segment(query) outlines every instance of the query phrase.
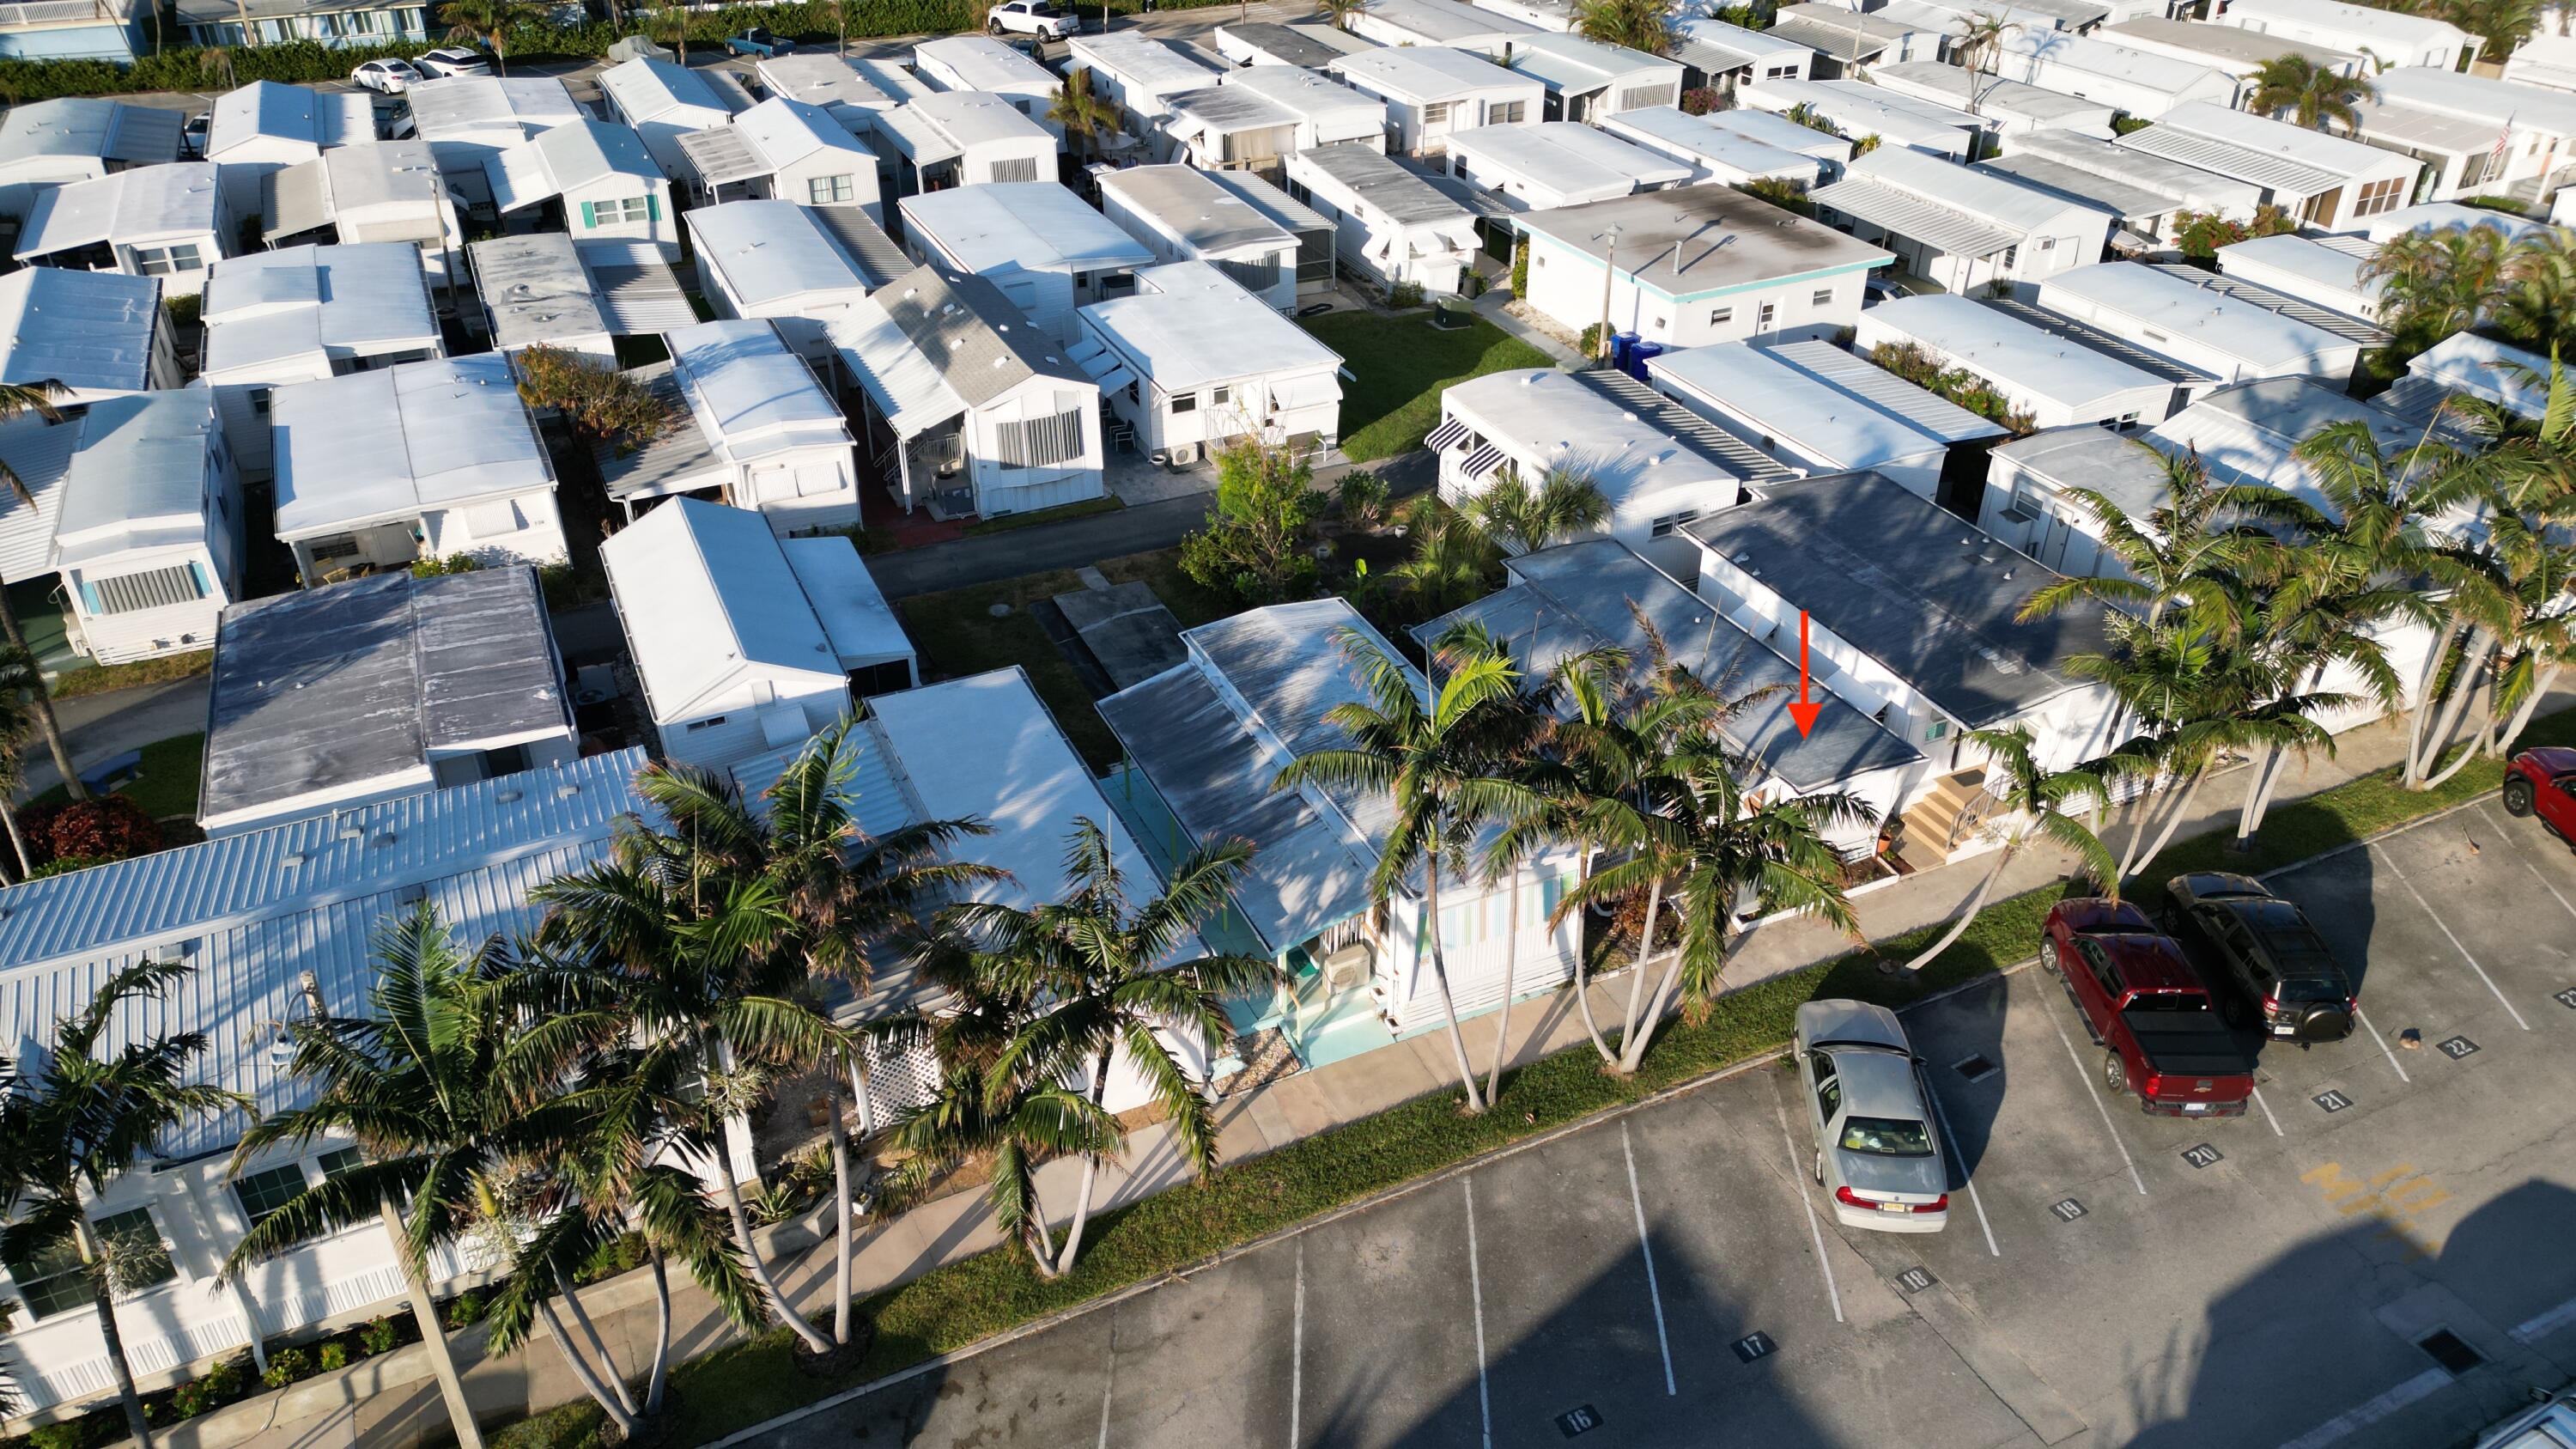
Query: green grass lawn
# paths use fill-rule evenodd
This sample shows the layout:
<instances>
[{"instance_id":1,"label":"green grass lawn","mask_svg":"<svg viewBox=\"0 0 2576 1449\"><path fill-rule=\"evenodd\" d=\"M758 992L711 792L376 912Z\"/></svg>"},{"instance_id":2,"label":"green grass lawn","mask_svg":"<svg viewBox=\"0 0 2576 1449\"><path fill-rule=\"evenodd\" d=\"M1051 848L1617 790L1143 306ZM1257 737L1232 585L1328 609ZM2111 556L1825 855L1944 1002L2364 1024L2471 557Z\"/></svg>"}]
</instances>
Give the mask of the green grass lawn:
<instances>
[{"instance_id":1,"label":"green grass lawn","mask_svg":"<svg viewBox=\"0 0 2576 1449\"><path fill-rule=\"evenodd\" d=\"M1307 319L1300 324L1342 356L1355 381L1345 382L1341 416L1342 451L1356 463L1391 457L1416 449L1438 420L1440 392L1450 384L1499 370L1554 366L1553 358L1478 317L1468 328L1448 332L1431 326L1429 311L1393 316L1347 310Z\"/></svg>"},{"instance_id":2,"label":"green grass lawn","mask_svg":"<svg viewBox=\"0 0 2576 1449\"><path fill-rule=\"evenodd\" d=\"M142 746L140 776L115 792L129 798L155 820L173 816L193 817L197 808L204 750L203 733L189 733ZM59 784L37 796L31 803L57 803L66 797Z\"/></svg>"},{"instance_id":3,"label":"green grass lawn","mask_svg":"<svg viewBox=\"0 0 2576 1449\"><path fill-rule=\"evenodd\" d=\"M671 1384L680 1406L672 1443L701 1443L834 1393L1124 1287L1206 1261L1212 1254L1467 1159L1774 1050L1787 1041L1798 1004L1823 997L1849 997L1896 1006L2029 958L2048 908L2073 890L2061 884L1990 904L1952 946L1912 978L1881 974L1882 958L1907 959L1946 928L1939 923L1719 998L1705 1021L1668 1025L1633 1078L1605 1076L1587 1043L1510 1072L1495 1111L1462 1117L1452 1093L1437 1093L1301 1141L1095 1219L1081 1263L1061 1280L1040 1280L1013 1250L997 1250L947 1265L863 1301L877 1334L863 1361L837 1379L814 1378L796 1369L783 1328L677 1367ZM2482 760L2434 791L2410 794L2386 770L2273 810L2252 853L2232 853L2226 830L2176 843L2141 875L2151 883L2191 869L2271 870L2491 793L2503 778L2500 762ZM599 1444L599 1415L581 1401L490 1435L492 1449L578 1449ZM2522 745L2576 743L2576 711L2535 721Z\"/></svg>"}]
</instances>

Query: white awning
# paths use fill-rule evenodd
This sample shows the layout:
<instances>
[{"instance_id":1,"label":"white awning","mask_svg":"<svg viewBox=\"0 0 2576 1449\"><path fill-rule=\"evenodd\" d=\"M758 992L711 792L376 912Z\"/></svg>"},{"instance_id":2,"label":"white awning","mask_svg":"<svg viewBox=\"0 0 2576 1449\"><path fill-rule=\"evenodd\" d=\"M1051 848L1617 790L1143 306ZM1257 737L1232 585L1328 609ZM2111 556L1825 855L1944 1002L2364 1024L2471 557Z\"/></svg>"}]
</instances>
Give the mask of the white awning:
<instances>
[{"instance_id":1,"label":"white awning","mask_svg":"<svg viewBox=\"0 0 2576 1449\"><path fill-rule=\"evenodd\" d=\"M946 382L937 365L910 341L883 308L872 299L853 302L845 315L829 324L828 334L841 359L900 437L909 439L965 412L966 404Z\"/></svg>"},{"instance_id":2,"label":"white awning","mask_svg":"<svg viewBox=\"0 0 2576 1449\"><path fill-rule=\"evenodd\" d=\"M1122 391L1137 381L1136 373L1124 367L1119 367L1098 380L1101 393L1105 395Z\"/></svg>"},{"instance_id":3,"label":"white awning","mask_svg":"<svg viewBox=\"0 0 2576 1449\"><path fill-rule=\"evenodd\" d=\"M1101 347L1088 356L1074 355L1073 359L1086 375L1097 380L1119 366L1118 356Z\"/></svg>"},{"instance_id":4,"label":"white awning","mask_svg":"<svg viewBox=\"0 0 2576 1449\"><path fill-rule=\"evenodd\" d=\"M1299 408L1337 402L1341 395L1340 386L1331 374L1315 374L1271 382L1270 391L1273 408Z\"/></svg>"},{"instance_id":5,"label":"white awning","mask_svg":"<svg viewBox=\"0 0 2576 1449\"><path fill-rule=\"evenodd\" d=\"M540 203L558 194L560 189L533 145L523 145L493 154L485 160L484 169L497 209L505 213Z\"/></svg>"}]
</instances>

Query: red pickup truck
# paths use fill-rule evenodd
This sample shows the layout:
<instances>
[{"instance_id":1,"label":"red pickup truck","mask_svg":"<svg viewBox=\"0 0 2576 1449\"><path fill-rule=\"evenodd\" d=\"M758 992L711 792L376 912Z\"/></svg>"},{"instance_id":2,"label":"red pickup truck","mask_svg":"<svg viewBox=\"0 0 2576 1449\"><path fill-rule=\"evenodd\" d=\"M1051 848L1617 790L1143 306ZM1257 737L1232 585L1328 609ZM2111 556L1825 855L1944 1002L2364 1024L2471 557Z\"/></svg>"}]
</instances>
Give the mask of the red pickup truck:
<instances>
[{"instance_id":1,"label":"red pickup truck","mask_svg":"<svg viewBox=\"0 0 2576 1449\"><path fill-rule=\"evenodd\" d=\"M2561 747L2538 747L2514 756L2502 788L2502 801L2507 813L2517 817L2537 816L2545 826L2572 846L2576 846L2576 749Z\"/></svg>"},{"instance_id":2,"label":"red pickup truck","mask_svg":"<svg viewBox=\"0 0 2576 1449\"><path fill-rule=\"evenodd\" d=\"M2251 1067L2180 948L2132 904L2085 897L2060 902L2048 916L2039 953L2043 967L2059 979L2103 1053L2102 1082L2114 1094L2135 1094L2147 1113L2175 1116L2233 1116L2245 1113L2254 1085Z\"/></svg>"}]
</instances>

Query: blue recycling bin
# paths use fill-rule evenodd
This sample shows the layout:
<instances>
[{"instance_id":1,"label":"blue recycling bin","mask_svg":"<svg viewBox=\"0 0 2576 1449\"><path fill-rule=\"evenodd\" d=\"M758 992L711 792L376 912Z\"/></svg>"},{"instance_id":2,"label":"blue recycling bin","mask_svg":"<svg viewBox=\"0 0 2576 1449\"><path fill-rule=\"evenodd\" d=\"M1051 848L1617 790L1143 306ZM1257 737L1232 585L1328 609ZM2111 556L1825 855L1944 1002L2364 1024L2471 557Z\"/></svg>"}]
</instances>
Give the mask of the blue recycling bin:
<instances>
[{"instance_id":1,"label":"blue recycling bin","mask_svg":"<svg viewBox=\"0 0 2576 1449\"><path fill-rule=\"evenodd\" d=\"M1621 331L1613 334L1610 360L1613 367L1623 371L1628 369L1635 348L1640 340L1637 333L1630 331Z\"/></svg>"},{"instance_id":2,"label":"blue recycling bin","mask_svg":"<svg viewBox=\"0 0 2576 1449\"><path fill-rule=\"evenodd\" d=\"M1663 344L1652 340L1640 340L1631 351L1628 372L1640 381L1648 380L1648 361L1668 350Z\"/></svg>"}]
</instances>

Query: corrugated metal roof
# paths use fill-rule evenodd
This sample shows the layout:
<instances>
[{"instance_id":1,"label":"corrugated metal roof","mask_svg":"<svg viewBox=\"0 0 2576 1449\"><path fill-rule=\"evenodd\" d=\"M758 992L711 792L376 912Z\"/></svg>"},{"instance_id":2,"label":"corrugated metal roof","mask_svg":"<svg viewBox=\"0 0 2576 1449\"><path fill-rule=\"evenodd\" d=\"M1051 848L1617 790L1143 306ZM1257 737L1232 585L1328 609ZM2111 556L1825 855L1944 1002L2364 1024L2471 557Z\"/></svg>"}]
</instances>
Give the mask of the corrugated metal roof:
<instances>
[{"instance_id":1,"label":"corrugated metal roof","mask_svg":"<svg viewBox=\"0 0 2576 1449\"><path fill-rule=\"evenodd\" d=\"M36 158L66 156L93 157L134 165L165 164L179 160L184 113L176 109L138 105L89 97L63 97L8 107L0 119L0 168Z\"/></svg>"},{"instance_id":2,"label":"corrugated metal roof","mask_svg":"<svg viewBox=\"0 0 2576 1449\"><path fill-rule=\"evenodd\" d=\"M757 512L683 497L661 505L601 544L601 557L656 724L697 717L707 693L757 667L755 678L778 678L780 672L805 675L827 687L843 673L828 637L765 516Z\"/></svg>"},{"instance_id":3,"label":"corrugated metal roof","mask_svg":"<svg viewBox=\"0 0 2576 1449\"><path fill-rule=\"evenodd\" d=\"M252 1097L256 1113L273 1114L303 1101L304 1087L271 1053L279 1024L304 1010L300 976L311 971L332 1011L362 1011L375 978L370 952L374 932L423 894L463 943L534 926L528 895L536 884L601 859L617 816L643 807L630 785L644 752L632 749L571 764L400 798L0 889L0 1016L20 1042L42 1044L58 1018L80 1011L109 976L159 949L174 950L194 968L167 999L132 1003L112 1017L106 1048L182 1030L207 1033L202 1079ZM235 1140L248 1119L228 1114L190 1119L156 1146L159 1154L184 1160L222 1150Z\"/></svg>"},{"instance_id":4,"label":"corrugated metal roof","mask_svg":"<svg viewBox=\"0 0 2576 1449\"><path fill-rule=\"evenodd\" d=\"M2015 298L1983 298L1976 304L2052 337L2077 343L2078 349L2176 385L2203 386L2219 381L2214 375L2189 364L2155 353L2133 342L2085 322ZM2034 385L2035 378L2017 378L2024 386Z\"/></svg>"},{"instance_id":5,"label":"corrugated metal roof","mask_svg":"<svg viewBox=\"0 0 2576 1449\"><path fill-rule=\"evenodd\" d=\"M81 429L77 421L53 424L30 414L0 423L0 462L4 462L32 496L32 503L18 499L14 490L0 486L0 579L13 584L38 579L56 571L51 557L57 521L64 497L62 484Z\"/></svg>"},{"instance_id":6,"label":"corrugated metal roof","mask_svg":"<svg viewBox=\"0 0 2576 1449\"><path fill-rule=\"evenodd\" d=\"M2026 233L1997 226L1977 215L1945 206L1866 176L1847 174L1844 179L1813 190L1809 197L1819 208L1828 208L1943 253L1974 258L1992 256L2019 242Z\"/></svg>"},{"instance_id":7,"label":"corrugated metal roof","mask_svg":"<svg viewBox=\"0 0 2576 1449\"><path fill-rule=\"evenodd\" d=\"M902 198L901 211L908 234L925 240L964 270L986 275L1024 271L1091 271L1152 265L1154 253L1066 187L1052 181L991 183L956 187Z\"/></svg>"},{"instance_id":8,"label":"corrugated metal roof","mask_svg":"<svg viewBox=\"0 0 2576 1449\"><path fill-rule=\"evenodd\" d=\"M692 324L698 317L677 274L656 242L622 239L581 240L574 245L588 275L611 335L625 336L661 333Z\"/></svg>"},{"instance_id":9,"label":"corrugated metal roof","mask_svg":"<svg viewBox=\"0 0 2576 1449\"><path fill-rule=\"evenodd\" d=\"M712 187L772 174L775 168L754 150L750 140L733 127L720 126L679 134L675 139L702 185Z\"/></svg>"},{"instance_id":10,"label":"corrugated metal roof","mask_svg":"<svg viewBox=\"0 0 2576 1449\"><path fill-rule=\"evenodd\" d=\"M221 162L230 149L266 138L324 148L375 140L372 104L365 92L327 92L261 80L252 82L217 97L212 105L205 151L207 160Z\"/></svg>"},{"instance_id":11,"label":"corrugated metal roof","mask_svg":"<svg viewBox=\"0 0 2576 1449\"><path fill-rule=\"evenodd\" d=\"M625 375L644 388L677 421L641 445L602 438L592 444L592 456L607 498L623 503L733 484L738 470L696 423L673 364L663 360L629 370Z\"/></svg>"},{"instance_id":12,"label":"corrugated metal roof","mask_svg":"<svg viewBox=\"0 0 2576 1449\"><path fill-rule=\"evenodd\" d=\"M942 376L941 369L917 348L891 315L874 298L853 302L844 316L829 323L828 334L842 361L899 437L909 439L964 413L967 405Z\"/></svg>"},{"instance_id":13,"label":"corrugated metal roof","mask_svg":"<svg viewBox=\"0 0 2576 1449\"><path fill-rule=\"evenodd\" d=\"M2039 155L2019 154L1981 160L1977 165L2079 202L2098 206L2127 221L2163 216L2177 209L2181 204L2163 195L2096 174L2070 164Z\"/></svg>"},{"instance_id":14,"label":"corrugated metal roof","mask_svg":"<svg viewBox=\"0 0 2576 1449\"><path fill-rule=\"evenodd\" d=\"M1589 367L1570 374L1575 383L1657 427L1709 461L1747 481L1759 483L1791 477L1794 471L1627 374L1613 369Z\"/></svg>"},{"instance_id":15,"label":"corrugated metal roof","mask_svg":"<svg viewBox=\"0 0 2576 1449\"><path fill-rule=\"evenodd\" d=\"M2388 345L2392 334L2375 324L2337 312L2259 284L2183 264L2154 264L2151 270L2209 292L2252 305L2371 348Z\"/></svg>"},{"instance_id":16,"label":"corrugated metal roof","mask_svg":"<svg viewBox=\"0 0 2576 1449\"><path fill-rule=\"evenodd\" d=\"M0 381L22 385L53 380L76 392L142 392L153 385L150 371L154 339L162 317L159 279L108 272L77 271L38 266L0 276Z\"/></svg>"},{"instance_id":17,"label":"corrugated metal roof","mask_svg":"<svg viewBox=\"0 0 2576 1449\"><path fill-rule=\"evenodd\" d=\"M1789 363L1902 418L1946 442L1955 443L1999 436L2008 431L1998 424L1908 382L1823 339L1769 345L1767 350Z\"/></svg>"},{"instance_id":18,"label":"corrugated metal roof","mask_svg":"<svg viewBox=\"0 0 2576 1449\"><path fill-rule=\"evenodd\" d=\"M215 165L204 162L183 162L134 168L40 192L20 236L17 257L32 258L107 242L138 242L218 233L218 194Z\"/></svg>"},{"instance_id":19,"label":"corrugated metal roof","mask_svg":"<svg viewBox=\"0 0 2576 1449\"><path fill-rule=\"evenodd\" d=\"M2349 175L2276 151L2268 151L2181 125L2170 112L2167 120L2118 138L2118 145L2300 197L2318 195L2348 181ZM2176 108L2177 112L2209 109L2196 105Z\"/></svg>"},{"instance_id":20,"label":"corrugated metal roof","mask_svg":"<svg viewBox=\"0 0 2576 1449\"><path fill-rule=\"evenodd\" d=\"M2246 182L2106 140L2058 130L2039 130L2013 138L2013 158L2043 158L2119 183L2159 194L2178 203L2206 210L2252 210L2260 190Z\"/></svg>"},{"instance_id":21,"label":"corrugated metal roof","mask_svg":"<svg viewBox=\"0 0 2576 1449\"><path fill-rule=\"evenodd\" d=\"M154 391L92 404L80 422L80 443L63 478L61 511L55 530L57 567L72 567L137 546L171 544L207 536L209 450L219 426L211 388Z\"/></svg>"}]
</instances>

